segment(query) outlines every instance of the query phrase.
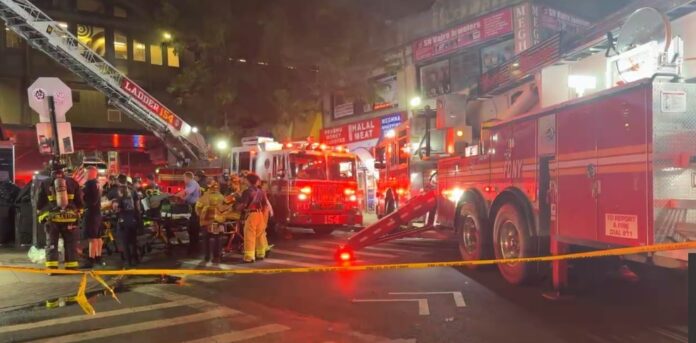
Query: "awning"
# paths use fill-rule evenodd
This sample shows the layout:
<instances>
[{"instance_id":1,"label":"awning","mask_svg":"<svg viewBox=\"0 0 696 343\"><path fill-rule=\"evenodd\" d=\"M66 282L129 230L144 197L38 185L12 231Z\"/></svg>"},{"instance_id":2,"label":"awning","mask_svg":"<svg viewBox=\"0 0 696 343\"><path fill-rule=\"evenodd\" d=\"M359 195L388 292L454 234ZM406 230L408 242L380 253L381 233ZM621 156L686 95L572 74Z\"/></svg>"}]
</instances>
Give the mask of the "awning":
<instances>
[{"instance_id":1,"label":"awning","mask_svg":"<svg viewBox=\"0 0 696 343\"><path fill-rule=\"evenodd\" d=\"M372 148L378 143L379 138L372 139L358 142L351 143L346 146L350 152L355 154L360 160L370 173L375 173L374 162L374 158L372 154Z\"/></svg>"}]
</instances>

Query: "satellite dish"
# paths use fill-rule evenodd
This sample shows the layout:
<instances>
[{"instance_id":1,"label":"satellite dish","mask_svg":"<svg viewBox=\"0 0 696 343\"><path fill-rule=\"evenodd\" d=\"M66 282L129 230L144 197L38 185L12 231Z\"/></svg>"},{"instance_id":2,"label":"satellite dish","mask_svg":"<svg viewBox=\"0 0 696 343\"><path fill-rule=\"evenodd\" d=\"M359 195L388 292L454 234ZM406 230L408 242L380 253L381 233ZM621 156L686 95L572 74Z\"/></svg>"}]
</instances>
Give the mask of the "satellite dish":
<instances>
[{"instance_id":1,"label":"satellite dish","mask_svg":"<svg viewBox=\"0 0 696 343\"><path fill-rule=\"evenodd\" d=\"M660 52L667 52L671 42L672 36L670 23L668 18L655 8L646 7L639 9L632 13L621 28L615 45L616 49L619 54L624 53L636 47L652 42L656 42Z\"/></svg>"}]
</instances>

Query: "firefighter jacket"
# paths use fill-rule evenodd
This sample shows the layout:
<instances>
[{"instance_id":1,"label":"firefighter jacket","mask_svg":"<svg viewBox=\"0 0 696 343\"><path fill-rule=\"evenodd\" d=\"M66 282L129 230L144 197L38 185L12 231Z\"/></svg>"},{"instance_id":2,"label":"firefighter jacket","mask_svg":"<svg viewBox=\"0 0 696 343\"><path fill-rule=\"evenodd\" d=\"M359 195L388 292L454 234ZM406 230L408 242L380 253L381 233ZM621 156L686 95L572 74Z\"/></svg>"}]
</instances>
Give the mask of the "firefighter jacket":
<instances>
[{"instance_id":1,"label":"firefighter jacket","mask_svg":"<svg viewBox=\"0 0 696 343\"><path fill-rule=\"evenodd\" d=\"M47 220L56 223L64 223L69 224L78 222L80 212L84 206L82 192L78 183L73 178L65 176L68 204L67 208L63 211L58 206L56 198L56 191L54 186L55 178L51 178L42 183L38 193L37 207L41 212L39 216L39 221L43 222Z\"/></svg>"},{"instance_id":2,"label":"firefighter jacket","mask_svg":"<svg viewBox=\"0 0 696 343\"><path fill-rule=\"evenodd\" d=\"M199 217L201 227L215 223L222 223L226 221L228 213L232 211L224 196L218 191L211 188L199 198L195 205L195 209L196 213Z\"/></svg>"}]
</instances>

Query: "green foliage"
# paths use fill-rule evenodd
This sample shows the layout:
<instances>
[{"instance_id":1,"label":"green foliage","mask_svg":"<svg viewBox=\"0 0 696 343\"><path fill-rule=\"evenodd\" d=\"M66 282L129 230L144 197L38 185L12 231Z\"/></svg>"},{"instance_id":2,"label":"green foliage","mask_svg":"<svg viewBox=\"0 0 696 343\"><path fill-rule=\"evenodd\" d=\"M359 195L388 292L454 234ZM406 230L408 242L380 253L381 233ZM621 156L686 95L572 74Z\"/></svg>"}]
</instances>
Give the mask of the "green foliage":
<instances>
[{"instance_id":1,"label":"green foliage","mask_svg":"<svg viewBox=\"0 0 696 343\"><path fill-rule=\"evenodd\" d=\"M156 16L164 27L171 28L176 48L181 54L183 67L180 75L170 83L168 90L182 99L183 103L195 117L187 118L197 125L215 130L228 132L237 137L249 134L259 134L258 129L268 132L279 126L288 127L293 118L306 118L321 111L321 95L337 89L368 99L373 90L367 83L369 73L385 64L379 41L388 34L382 21L350 0L265 0L243 1L189 0L162 0L161 8Z\"/></svg>"}]
</instances>

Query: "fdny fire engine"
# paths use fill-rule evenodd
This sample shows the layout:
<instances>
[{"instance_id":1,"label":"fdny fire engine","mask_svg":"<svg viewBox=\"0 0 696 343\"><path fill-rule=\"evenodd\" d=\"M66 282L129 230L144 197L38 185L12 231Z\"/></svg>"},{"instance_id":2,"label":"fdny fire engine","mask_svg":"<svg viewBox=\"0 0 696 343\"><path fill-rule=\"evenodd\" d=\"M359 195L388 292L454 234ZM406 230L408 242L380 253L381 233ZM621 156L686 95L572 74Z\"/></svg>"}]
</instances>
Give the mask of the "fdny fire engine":
<instances>
[{"instance_id":1,"label":"fdny fire engine","mask_svg":"<svg viewBox=\"0 0 696 343\"><path fill-rule=\"evenodd\" d=\"M254 172L268 184L269 199L273 208L275 226L311 228L318 234L328 234L339 228L356 228L362 226L362 216L359 205L356 170L357 164L355 156L341 147L328 147L323 144L308 142L291 142L283 144L266 137L248 137L242 139L242 147L231 148L231 171L240 174L246 171Z\"/></svg>"},{"instance_id":2,"label":"fdny fire engine","mask_svg":"<svg viewBox=\"0 0 696 343\"><path fill-rule=\"evenodd\" d=\"M462 258L466 260L543 256L576 250L648 245L658 243L696 240L696 221L693 216L696 197L696 84L685 81L683 41L693 32L683 23L696 18L692 5L669 9L668 15L678 18L692 12L671 26L668 16L653 8L641 8L628 18L611 18L611 25L624 22L622 29L607 38L598 35L581 46L561 53L559 36L553 37L490 73L513 72L526 62L534 67L516 71L510 78L520 82L491 96L505 97L516 91L511 106L494 120L479 117L480 129L478 137L470 137L468 145L437 159L436 178L394 212L350 238L336 256L343 259L351 258L355 249L435 228L455 229ZM397 185L410 185L405 175L422 178L419 170L399 170L397 160L388 157L413 142L398 143L398 137L382 143L387 150L385 179ZM528 263L498 264L503 279L513 284L521 284L535 279L547 266ZM686 250L625 257L665 267L686 267ZM558 289L565 285L567 276L565 262L553 262L552 267L554 284ZM436 209L437 215L421 227L404 229L410 221ZM594 75L573 75L574 70L587 70L588 64L597 69ZM568 85L564 92L555 92L559 85ZM446 146L456 146L456 139L447 140ZM421 158L412 154L410 160ZM591 95L585 92L597 88Z\"/></svg>"}]
</instances>

